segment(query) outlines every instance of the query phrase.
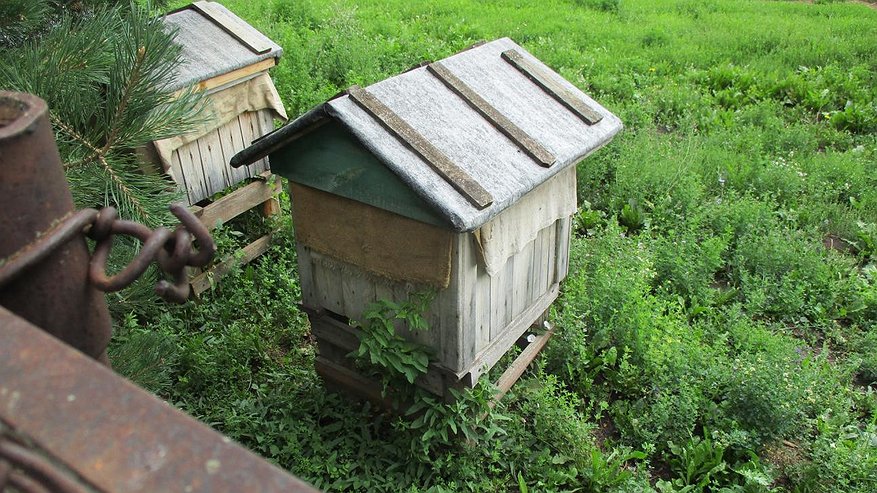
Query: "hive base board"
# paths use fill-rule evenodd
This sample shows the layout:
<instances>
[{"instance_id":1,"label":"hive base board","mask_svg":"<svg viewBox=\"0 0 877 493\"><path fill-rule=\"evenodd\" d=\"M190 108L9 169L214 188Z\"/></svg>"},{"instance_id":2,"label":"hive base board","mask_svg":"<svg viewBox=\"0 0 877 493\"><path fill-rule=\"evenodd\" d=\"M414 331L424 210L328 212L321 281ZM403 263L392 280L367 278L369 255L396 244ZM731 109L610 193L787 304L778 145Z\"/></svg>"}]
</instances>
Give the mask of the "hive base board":
<instances>
[{"instance_id":1,"label":"hive base board","mask_svg":"<svg viewBox=\"0 0 877 493\"><path fill-rule=\"evenodd\" d=\"M347 355L359 346L359 341L353 328L325 313L305 308L311 323L312 332L317 341L319 354L315 361L316 370L329 389L368 400L378 405L388 408L392 407L392 401L385 396L380 383L359 373ZM552 326L547 332L538 336L529 344L523 336L520 340L523 350L498 379L496 385L499 391L492 402L491 407L506 394L544 347L554 331ZM416 384L422 388L447 399L452 398L449 389L471 388L470 371L460 376L438 365L431 364L427 373L416 380ZM544 319L541 315L533 325Z\"/></svg>"}]
</instances>

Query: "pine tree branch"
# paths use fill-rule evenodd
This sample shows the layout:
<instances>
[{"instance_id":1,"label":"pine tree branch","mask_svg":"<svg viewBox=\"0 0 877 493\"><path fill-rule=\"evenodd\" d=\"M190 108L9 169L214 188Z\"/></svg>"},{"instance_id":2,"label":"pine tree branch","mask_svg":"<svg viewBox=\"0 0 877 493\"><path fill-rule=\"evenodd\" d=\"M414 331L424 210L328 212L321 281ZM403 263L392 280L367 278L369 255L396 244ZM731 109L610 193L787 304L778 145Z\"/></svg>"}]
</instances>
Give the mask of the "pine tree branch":
<instances>
[{"instance_id":1,"label":"pine tree branch","mask_svg":"<svg viewBox=\"0 0 877 493\"><path fill-rule=\"evenodd\" d=\"M119 176L106 159L104 155L99 155L97 159L105 169L107 173L118 188L127 198L129 202L138 212L141 219L146 220L150 218L151 214L146 209L139 198L134 193L121 176Z\"/></svg>"},{"instance_id":2,"label":"pine tree branch","mask_svg":"<svg viewBox=\"0 0 877 493\"><path fill-rule=\"evenodd\" d=\"M123 91L122 96L117 107L112 119L112 126L102 150L104 154L113 146L118 135L121 129L119 123L127 108L133 89L140 82L142 68L144 63L146 52L145 46L140 46L137 50L137 55L131 70L131 75L128 80Z\"/></svg>"},{"instance_id":3,"label":"pine tree branch","mask_svg":"<svg viewBox=\"0 0 877 493\"><path fill-rule=\"evenodd\" d=\"M90 141L80 134L74 129L62 121L57 115L50 111L49 113L51 122L59 129L80 143L91 151L91 154L87 155L83 158L74 162L70 163L65 162L64 165L65 170L81 165L92 160L96 157L102 154L100 149L94 146Z\"/></svg>"},{"instance_id":4,"label":"pine tree branch","mask_svg":"<svg viewBox=\"0 0 877 493\"><path fill-rule=\"evenodd\" d=\"M101 164L116 186L127 198L129 202L138 212L144 220L152 215L145 208L140 200L128 186L123 178L119 176L106 159L104 150L96 147L87 139L61 120L55 115L50 112L50 119L57 127L92 151L93 153L73 163L65 163L65 170L96 159Z\"/></svg>"}]
</instances>

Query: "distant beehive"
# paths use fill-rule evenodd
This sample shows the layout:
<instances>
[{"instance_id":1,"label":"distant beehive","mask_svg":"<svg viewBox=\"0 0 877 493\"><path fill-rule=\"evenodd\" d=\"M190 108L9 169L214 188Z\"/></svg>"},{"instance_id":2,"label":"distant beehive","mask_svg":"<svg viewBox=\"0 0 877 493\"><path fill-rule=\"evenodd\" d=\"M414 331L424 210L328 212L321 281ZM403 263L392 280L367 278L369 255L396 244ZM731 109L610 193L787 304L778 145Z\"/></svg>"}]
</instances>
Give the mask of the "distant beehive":
<instances>
[{"instance_id":1,"label":"distant beehive","mask_svg":"<svg viewBox=\"0 0 877 493\"><path fill-rule=\"evenodd\" d=\"M358 345L354 330L342 322L361 319L365 308L377 299L404 300L413 291L429 285L439 290L428 316L432 330L413 334L402 328L404 336L432 347L438 360L420 383L440 394L455 384L473 385L551 305L567 272L572 213L576 210L575 163L610 140L621 128L620 120L509 39L499 39L364 88L354 87L269 135L234 158L231 164L250 163L270 155L274 172L289 178L303 302L319 345L318 369L323 376L350 386L344 355Z\"/></svg>"},{"instance_id":2,"label":"distant beehive","mask_svg":"<svg viewBox=\"0 0 877 493\"><path fill-rule=\"evenodd\" d=\"M145 151L148 158L160 165L178 185L191 205L247 178L256 176L268 169L268 159L261 159L243 168L231 168L228 163L233 155L250 145L252 141L272 131L275 119L287 120L286 112L267 71L276 64L283 51L280 47L219 3L200 1L168 14L164 20L168 28L176 31L176 42L182 46L182 62L169 89L180 90L193 85L207 93L207 122L191 133L153 142Z\"/></svg>"}]
</instances>

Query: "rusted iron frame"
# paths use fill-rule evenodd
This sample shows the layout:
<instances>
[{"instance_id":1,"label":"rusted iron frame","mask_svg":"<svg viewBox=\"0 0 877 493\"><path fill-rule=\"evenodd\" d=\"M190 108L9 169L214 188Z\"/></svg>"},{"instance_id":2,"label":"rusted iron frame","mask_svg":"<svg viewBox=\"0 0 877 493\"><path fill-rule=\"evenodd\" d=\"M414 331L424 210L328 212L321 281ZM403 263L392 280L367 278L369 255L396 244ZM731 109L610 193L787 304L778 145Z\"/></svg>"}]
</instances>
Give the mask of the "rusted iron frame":
<instances>
[{"instance_id":1,"label":"rusted iron frame","mask_svg":"<svg viewBox=\"0 0 877 493\"><path fill-rule=\"evenodd\" d=\"M105 492L199 491L230 492L250 491L269 492L316 492L313 488L206 426L115 374L110 370L48 335L25 320L0 307L0 325L4 338L0 348L0 491L3 491L3 462L7 462L7 485L15 470L15 479L36 486L22 491ZM3 441L3 428L11 430L19 440Z\"/></svg>"}]
</instances>

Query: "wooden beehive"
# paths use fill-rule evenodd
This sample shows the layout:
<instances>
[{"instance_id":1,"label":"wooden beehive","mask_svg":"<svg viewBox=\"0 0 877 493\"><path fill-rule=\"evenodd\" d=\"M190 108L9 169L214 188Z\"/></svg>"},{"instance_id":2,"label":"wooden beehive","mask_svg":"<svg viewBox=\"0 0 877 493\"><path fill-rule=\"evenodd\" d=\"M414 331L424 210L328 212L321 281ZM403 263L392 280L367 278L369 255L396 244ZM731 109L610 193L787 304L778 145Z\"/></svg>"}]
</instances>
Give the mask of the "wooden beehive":
<instances>
[{"instance_id":1,"label":"wooden beehive","mask_svg":"<svg viewBox=\"0 0 877 493\"><path fill-rule=\"evenodd\" d=\"M191 205L246 179L257 176L269 169L268 158L261 159L242 168L233 168L228 165L232 156L248 146L256 139L274 130L274 120L287 121L286 112L268 73L283 53L280 47L223 6L216 2L199 1L170 13L163 19L167 29L176 32L175 42L181 46L181 62L169 86L169 90L181 90L193 86L206 93L205 122L192 132L153 142L144 150L147 157L170 175Z\"/></svg>"},{"instance_id":2,"label":"wooden beehive","mask_svg":"<svg viewBox=\"0 0 877 493\"><path fill-rule=\"evenodd\" d=\"M318 369L326 378L351 386L350 368L344 356L359 343L347 320L360 320L363 312L375 299L404 300L412 292L432 285L438 292L427 317L432 329L415 335L400 327L405 336L432 347L436 358L427 377L418 382L440 394L453 385L473 385L539 319L557 297L559 284L567 274L571 218L576 209L575 163L610 140L621 128L621 121L509 39L499 39L364 88L354 87L264 138L234 158L232 165L252 162L270 155L274 172L289 178L297 244L303 308L307 309L319 347Z\"/></svg>"}]
</instances>

